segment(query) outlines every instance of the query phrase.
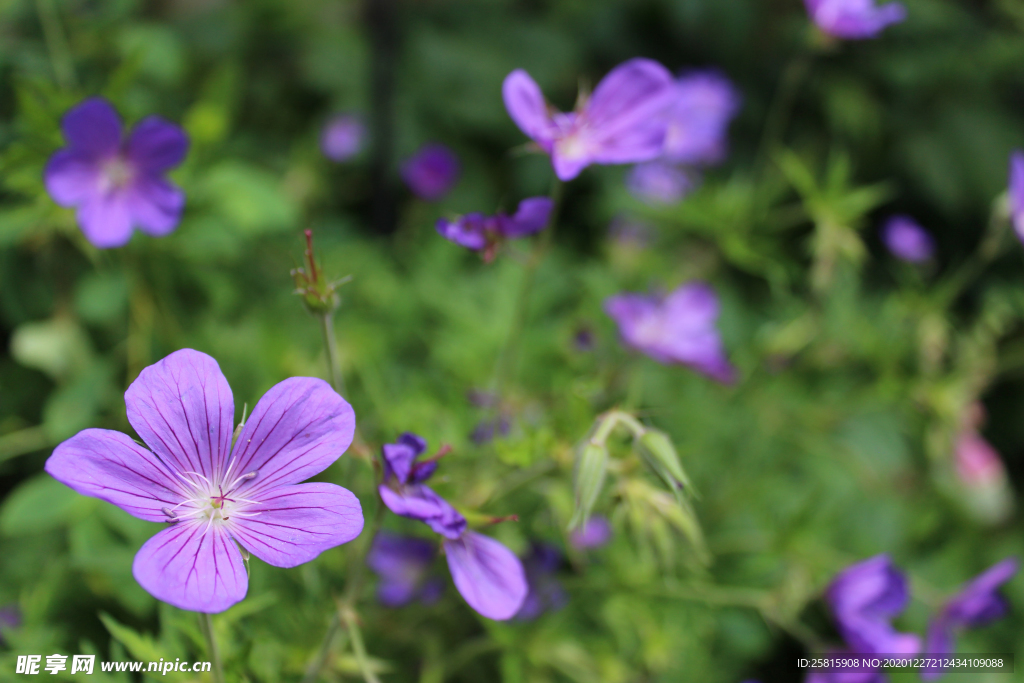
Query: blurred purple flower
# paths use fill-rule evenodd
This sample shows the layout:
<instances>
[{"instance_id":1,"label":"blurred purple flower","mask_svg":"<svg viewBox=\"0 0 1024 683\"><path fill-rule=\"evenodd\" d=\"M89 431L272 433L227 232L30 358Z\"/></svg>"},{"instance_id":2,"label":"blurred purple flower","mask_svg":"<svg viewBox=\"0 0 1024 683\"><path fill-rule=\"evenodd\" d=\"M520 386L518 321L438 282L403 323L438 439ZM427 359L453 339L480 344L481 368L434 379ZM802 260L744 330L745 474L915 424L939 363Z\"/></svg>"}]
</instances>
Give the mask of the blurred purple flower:
<instances>
[{"instance_id":1,"label":"blurred purple flower","mask_svg":"<svg viewBox=\"0 0 1024 683\"><path fill-rule=\"evenodd\" d=\"M460 174L460 166L458 158L448 147L440 144L429 144L424 146L401 166L401 176L412 192L418 197L426 201L437 201L443 198L454 186Z\"/></svg>"},{"instance_id":2,"label":"blurred purple flower","mask_svg":"<svg viewBox=\"0 0 1024 683\"><path fill-rule=\"evenodd\" d=\"M518 127L551 157L556 176L563 181L574 179L587 165L635 163L655 159L662 154L667 122L666 116L674 94L672 74L660 64L648 59L634 58L616 67L599 83L589 98L582 97L574 113L554 112L547 104L537 83L524 70L515 70L508 75L503 84L503 98L509 114Z\"/></svg>"},{"instance_id":3,"label":"blurred purple flower","mask_svg":"<svg viewBox=\"0 0 1024 683\"><path fill-rule=\"evenodd\" d=\"M963 586L957 594L953 596L930 622L926 638L926 652L934 657L954 653L954 632L961 629L983 626L1005 615L1008 609L1006 601L996 591L1016 574L1020 563L1014 558L1008 558L996 564ZM941 667L932 667L922 671L922 680L929 681L938 679L945 669Z\"/></svg>"},{"instance_id":4,"label":"blurred purple flower","mask_svg":"<svg viewBox=\"0 0 1024 683\"><path fill-rule=\"evenodd\" d=\"M727 132L729 124L740 108L740 95L727 77L714 70L703 70L685 74L676 81L674 102L670 112L664 147L664 156L668 160L689 165L706 165L719 163L725 158L727 147Z\"/></svg>"},{"instance_id":5,"label":"blurred purple flower","mask_svg":"<svg viewBox=\"0 0 1024 683\"><path fill-rule=\"evenodd\" d=\"M881 671L851 671L817 672L812 671L804 678L804 683L887 683L888 679ZM840 658L853 654L850 650L836 649L827 652L827 657Z\"/></svg>"},{"instance_id":6,"label":"blurred purple flower","mask_svg":"<svg viewBox=\"0 0 1024 683\"><path fill-rule=\"evenodd\" d=\"M531 552L522 559L529 589L521 607L515 616L519 620L529 621L535 619L547 611L556 611L564 606L568 599L563 588L555 576L562 559L560 551L553 545L535 542L531 546Z\"/></svg>"},{"instance_id":7,"label":"blurred purple flower","mask_svg":"<svg viewBox=\"0 0 1024 683\"><path fill-rule=\"evenodd\" d=\"M453 221L443 218L439 219L436 224L437 232L446 239L467 248L483 252L485 261L492 260L498 247L503 241L527 236L544 229L548 224L554 205L553 201L546 197L533 197L520 201L515 214L510 217L502 211L493 216L486 216L480 213L471 213L460 217Z\"/></svg>"},{"instance_id":8,"label":"blurred purple flower","mask_svg":"<svg viewBox=\"0 0 1024 683\"><path fill-rule=\"evenodd\" d=\"M476 425L470 435L471 441L477 445L482 445L491 441L497 436L503 437L508 435L511 429L511 423L507 416L501 415L493 419L482 421Z\"/></svg>"},{"instance_id":9,"label":"blurred purple flower","mask_svg":"<svg viewBox=\"0 0 1024 683\"><path fill-rule=\"evenodd\" d=\"M911 218L904 215L894 215L887 220L882 229L882 238L888 250L897 258L910 263L918 263L930 260L935 252L935 244L931 235Z\"/></svg>"},{"instance_id":10,"label":"blurred purple flower","mask_svg":"<svg viewBox=\"0 0 1024 683\"><path fill-rule=\"evenodd\" d=\"M0 645L4 644L3 632L6 630L12 630L21 626L22 620L20 609L15 605L0 606Z\"/></svg>"},{"instance_id":11,"label":"blurred purple flower","mask_svg":"<svg viewBox=\"0 0 1024 683\"><path fill-rule=\"evenodd\" d=\"M1017 150L1011 155L1009 177L1009 203L1013 225L1019 239L1024 242L1024 152Z\"/></svg>"},{"instance_id":12,"label":"blurred purple flower","mask_svg":"<svg viewBox=\"0 0 1024 683\"><path fill-rule=\"evenodd\" d=\"M481 534L468 530L465 518L447 502L422 483L434 473L437 467L437 459L415 462L426 449L426 441L413 433L403 433L395 444L386 444L383 448L384 480L379 489L383 502L395 514L422 521L443 537L443 545L452 577L457 589L469 605L483 616L497 620L509 620L519 609L528 591L523 567L516 555L499 542Z\"/></svg>"},{"instance_id":13,"label":"blurred purple flower","mask_svg":"<svg viewBox=\"0 0 1024 683\"><path fill-rule=\"evenodd\" d=\"M323 551L356 538L363 528L360 503L350 491L329 483L301 483L334 463L352 442L356 418L350 405L321 379L296 377L276 384L258 402L232 448L234 405L231 390L213 357L185 348L144 369L125 394L128 421L153 450L147 450L123 433L102 429L87 429L59 445L44 465L47 473L78 492L110 502L142 520L171 524L144 544L135 557L132 571L139 584L156 598L182 609L216 614L245 598L249 579L238 544L272 566L293 567L312 560Z\"/></svg>"},{"instance_id":14,"label":"blurred purple flower","mask_svg":"<svg viewBox=\"0 0 1024 683\"><path fill-rule=\"evenodd\" d=\"M570 533L569 540L570 544L578 550L599 548L605 545L610 541L612 534L612 527L608 519L601 515L595 515L590 517L583 526Z\"/></svg>"},{"instance_id":15,"label":"blurred purple flower","mask_svg":"<svg viewBox=\"0 0 1024 683\"><path fill-rule=\"evenodd\" d=\"M687 365L723 383L732 383L735 379L735 370L727 359L720 335L715 325L719 315L718 299L713 289L705 283L695 282L680 287L664 298L634 294L619 294L605 301L605 310L617 323L624 343L663 364L679 363Z\"/></svg>"},{"instance_id":16,"label":"blurred purple flower","mask_svg":"<svg viewBox=\"0 0 1024 683\"><path fill-rule=\"evenodd\" d=\"M920 639L917 635L896 633L889 621L903 611L909 600L909 591L906 578L892 563L889 557L883 554L853 565L839 573L826 591L826 597L836 621L840 633L852 651L867 654L890 654L913 655L920 651Z\"/></svg>"},{"instance_id":17,"label":"blurred purple flower","mask_svg":"<svg viewBox=\"0 0 1024 683\"><path fill-rule=\"evenodd\" d=\"M361 118L353 114L343 114L332 117L326 124L321 135L321 149L324 155L329 159L336 162L343 162L353 157L361 151L366 137L366 127Z\"/></svg>"},{"instance_id":18,"label":"blurred purple flower","mask_svg":"<svg viewBox=\"0 0 1024 683\"><path fill-rule=\"evenodd\" d=\"M426 577L436 555L435 545L424 539L394 535L382 530L376 536L366 558L367 565L381 578L377 590L377 598L384 606L399 607L417 599L429 604L438 598L443 587L436 580Z\"/></svg>"},{"instance_id":19,"label":"blurred purple flower","mask_svg":"<svg viewBox=\"0 0 1024 683\"><path fill-rule=\"evenodd\" d=\"M164 178L164 174L184 160L188 147L188 138L180 127L157 116L150 116L139 122L125 141L119 115L106 100L96 97L85 100L67 112L62 121L62 131L68 146L51 156L44 171L45 186L52 199L61 206L77 208L77 220L86 238L97 248L119 247L127 243L136 227L154 237L167 235L178 226L185 202L185 193Z\"/></svg>"},{"instance_id":20,"label":"blurred purple flower","mask_svg":"<svg viewBox=\"0 0 1024 683\"><path fill-rule=\"evenodd\" d=\"M692 175L679 167L661 160L634 165L627 177L627 188L637 198L648 203L661 204L672 204L680 201L695 188L697 183Z\"/></svg>"},{"instance_id":21,"label":"blurred purple flower","mask_svg":"<svg viewBox=\"0 0 1024 683\"><path fill-rule=\"evenodd\" d=\"M618 246L637 250L647 248L653 241L655 232L650 225L630 218L619 216L612 220L609 226L609 239Z\"/></svg>"},{"instance_id":22,"label":"blurred purple flower","mask_svg":"<svg viewBox=\"0 0 1024 683\"><path fill-rule=\"evenodd\" d=\"M572 346L576 351L585 353L593 350L595 346L595 336L593 330L588 327L582 327L573 335Z\"/></svg>"},{"instance_id":23,"label":"blurred purple flower","mask_svg":"<svg viewBox=\"0 0 1024 683\"><path fill-rule=\"evenodd\" d=\"M875 6L875 0L804 0L808 11L815 24L824 32L837 38L848 39L864 39L876 37L883 29L892 24L902 22L906 17L906 9L901 3L892 2L879 6Z\"/></svg>"}]
</instances>

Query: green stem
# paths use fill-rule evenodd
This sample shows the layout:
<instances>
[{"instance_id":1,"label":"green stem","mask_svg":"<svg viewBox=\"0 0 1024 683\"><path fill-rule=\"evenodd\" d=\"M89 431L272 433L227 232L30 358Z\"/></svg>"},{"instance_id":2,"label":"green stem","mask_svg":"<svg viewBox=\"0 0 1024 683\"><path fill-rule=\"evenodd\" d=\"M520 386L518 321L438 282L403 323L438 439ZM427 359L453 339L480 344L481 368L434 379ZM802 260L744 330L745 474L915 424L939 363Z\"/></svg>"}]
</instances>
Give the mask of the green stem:
<instances>
[{"instance_id":1,"label":"green stem","mask_svg":"<svg viewBox=\"0 0 1024 683\"><path fill-rule=\"evenodd\" d=\"M213 663L213 676L215 683L224 683L225 679L219 650L216 641L211 615L207 613L200 613L201 628L206 639L208 647L208 651Z\"/></svg>"},{"instance_id":2,"label":"green stem","mask_svg":"<svg viewBox=\"0 0 1024 683\"><path fill-rule=\"evenodd\" d=\"M344 395L344 380L341 371L333 322L333 313L325 313L320 316L321 326L326 354L330 379L333 387L338 394Z\"/></svg>"},{"instance_id":3,"label":"green stem","mask_svg":"<svg viewBox=\"0 0 1024 683\"><path fill-rule=\"evenodd\" d=\"M790 60L784 69L777 89L769 109L759 145L754 167L759 176L773 147L781 141L799 89L810 70L813 53L801 52Z\"/></svg>"},{"instance_id":4,"label":"green stem","mask_svg":"<svg viewBox=\"0 0 1024 683\"><path fill-rule=\"evenodd\" d=\"M72 57L60 19L52 0L36 0L36 6L57 84L64 90L70 90L75 86L76 82Z\"/></svg>"},{"instance_id":5,"label":"green stem","mask_svg":"<svg viewBox=\"0 0 1024 683\"><path fill-rule=\"evenodd\" d=\"M350 605L344 604L338 607L343 620L350 635L353 649L357 664L363 676L365 683L381 683L370 667L357 617L355 612Z\"/></svg>"}]
</instances>

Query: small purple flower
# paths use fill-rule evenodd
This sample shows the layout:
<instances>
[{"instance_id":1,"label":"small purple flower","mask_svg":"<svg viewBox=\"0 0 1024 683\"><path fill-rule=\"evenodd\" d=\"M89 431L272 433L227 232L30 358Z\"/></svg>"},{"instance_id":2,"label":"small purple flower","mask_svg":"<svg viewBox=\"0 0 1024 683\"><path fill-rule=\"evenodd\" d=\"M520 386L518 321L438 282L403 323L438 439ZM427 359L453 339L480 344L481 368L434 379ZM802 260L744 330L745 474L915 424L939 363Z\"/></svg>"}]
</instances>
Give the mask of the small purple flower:
<instances>
[{"instance_id":1,"label":"small purple flower","mask_svg":"<svg viewBox=\"0 0 1024 683\"><path fill-rule=\"evenodd\" d=\"M906 17L906 9L901 3L893 2L876 7L875 0L803 0L813 21L823 32L837 38L848 39L864 39L876 37L883 29L892 24L902 22Z\"/></svg>"},{"instance_id":2,"label":"small purple flower","mask_svg":"<svg viewBox=\"0 0 1024 683\"><path fill-rule=\"evenodd\" d=\"M627 177L627 187L634 196L643 201L654 204L672 204L680 201L696 187L696 180L692 175L679 167L661 160L634 165Z\"/></svg>"},{"instance_id":3,"label":"small purple flower","mask_svg":"<svg viewBox=\"0 0 1024 683\"><path fill-rule=\"evenodd\" d=\"M927 261L932 258L935 250L935 242L929 233L908 216L902 215L894 215L887 220L882 230L883 241L890 252L897 258L910 263L919 263Z\"/></svg>"},{"instance_id":4,"label":"small purple flower","mask_svg":"<svg viewBox=\"0 0 1024 683\"><path fill-rule=\"evenodd\" d=\"M608 519L601 515L595 515L590 517L582 527L571 532L569 539L570 544L577 550L596 549L604 546L610 541L612 534L612 527Z\"/></svg>"},{"instance_id":5,"label":"small purple flower","mask_svg":"<svg viewBox=\"0 0 1024 683\"><path fill-rule=\"evenodd\" d=\"M909 591L906 578L892 563L889 557L883 554L850 566L837 575L826 591L826 597L836 621L840 633L852 651L861 653L914 655L920 651L920 639L917 635L896 633L889 621L903 611L909 600Z\"/></svg>"},{"instance_id":6,"label":"small purple flower","mask_svg":"<svg viewBox=\"0 0 1024 683\"><path fill-rule=\"evenodd\" d=\"M470 440L477 445L482 445L491 441L496 437L505 437L510 433L511 427L511 423L508 417L504 415L500 415L493 419L482 421L475 426L470 435Z\"/></svg>"},{"instance_id":7,"label":"small purple flower","mask_svg":"<svg viewBox=\"0 0 1024 683\"><path fill-rule=\"evenodd\" d=\"M427 144L403 164L401 170L402 178L413 193L418 197L426 201L437 201L443 198L454 186L460 174L460 166L458 158L448 147L440 144Z\"/></svg>"},{"instance_id":8,"label":"small purple flower","mask_svg":"<svg viewBox=\"0 0 1024 683\"><path fill-rule=\"evenodd\" d=\"M0 608L0 645L4 644L3 632L6 630L12 630L21 626L22 620L20 609L15 605L7 605Z\"/></svg>"},{"instance_id":9,"label":"small purple flower","mask_svg":"<svg viewBox=\"0 0 1024 683\"><path fill-rule=\"evenodd\" d=\"M1008 609L1006 601L996 591L1016 574L1020 563L1014 558L1008 558L990 568L965 585L953 596L930 622L926 638L926 652L934 657L954 653L954 635L957 630L982 626L1004 616ZM935 680L940 677L945 669L941 667L932 667L922 671L922 678L927 681Z\"/></svg>"},{"instance_id":10,"label":"small purple flower","mask_svg":"<svg viewBox=\"0 0 1024 683\"><path fill-rule=\"evenodd\" d=\"M723 383L732 383L735 379L735 370L727 359L720 335L715 325L719 315L718 299L713 289L705 283L695 282L680 287L664 298L634 294L619 294L605 301L605 311L616 321L625 344L662 363L679 363L687 365Z\"/></svg>"},{"instance_id":11,"label":"small purple flower","mask_svg":"<svg viewBox=\"0 0 1024 683\"><path fill-rule=\"evenodd\" d=\"M717 70L704 70L685 74L676 81L674 102L669 117L664 146L664 157L669 160L689 165L707 165L720 163L725 157L727 149L727 132L729 124L740 108L740 96L730 81Z\"/></svg>"},{"instance_id":12,"label":"small purple flower","mask_svg":"<svg viewBox=\"0 0 1024 683\"><path fill-rule=\"evenodd\" d=\"M144 369L125 394L128 421L152 450L148 450L124 434L106 429L86 429L57 447L44 466L48 474L80 493L110 502L142 520L171 524L144 544L135 557L132 571L138 583L155 597L181 609L210 613L222 612L245 597L249 578L238 544L272 566L293 567L312 560L323 551L356 538L364 527L360 503L350 491L329 483L301 483L334 463L352 442L356 418L350 405L321 379L296 377L276 384L259 400L232 447L234 404L231 390L213 357L185 348Z\"/></svg>"},{"instance_id":13,"label":"small purple flower","mask_svg":"<svg viewBox=\"0 0 1024 683\"><path fill-rule=\"evenodd\" d=\"M1018 150L1011 155L1009 177L1009 187L1008 191L1010 208L1013 225L1019 239L1024 243L1024 152Z\"/></svg>"},{"instance_id":14,"label":"small purple flower","mask_svg":"<svg viewBox=\"0 0 1024 683\"><path fill-rule=\"evenodd\" d=\"M379 489L383 502L395 514L422 521L443 537L443 546L451 574L457 589L470 606L483 616L496 620L508 620L519 611L528 589L522 562L509 549L496 540L469 530L465 518L424 483L437 469L437 459L415 462L426 449L426 441L413 433L403 433L395 444L386 444L383 448L384 480Z\"/></svg>"},{"instance_id":15,"label":"small purple flower","mask_svg":"<svg viewBox=\"0 0 1024 683\"><path fill-rule=\"evenodd\" d=\"M555 575L562 561L562 555L555 546L544 543L533 543L529 554L523 558L523 564L529 589L526 597L515 618L524 621L534 620L546 611L556 611L564 606L568 599L564 590Z\"/></svg>"},{"instance_id":16,"label":"small purple flower","mask_svg":"<svg viewBox=\"0 0 1024 683\"><path fill-rule=\"evenodd\" d=\"M437 221L436 226L437 232L446 239L466 248L483 252L485 261L492 260L500 244L506 240L524 237L543 230L548 224L555 203L547 197L533 197L525 199L520 202L514 215L509 216L502 211L491 217L480 213L470 213L453 220L442 218Z\"/></svg>"},{"instance_id":17,"label":"small purple flower","mask_svg":"<svg viewBox=\"0 0 1024 683\"><path fill-rule=\"evenodd\" d=\"M438 598L443 587L438 585L437 580L428 578L427 574L436 554L436 548L434 544L422 538L398 536L382 531L375 538L366 559L367 565L380 576L377 592L378 599L384 606L399 607L417 599L429 604Z\"/></svg>"},{"instance_id":18,"label":"small purple flower","mask_svg":"<svg viewBox=\"0 0 1024 683\"><path fill-rule=\"evenodd\" d=\"M674 94L672 74L660 64L648 59L636 58L623 63L611 71L597 86L590 98L583 98L573 113L554 112L547 104L537 83L524 70L514 70L503 82L503 98L509 114L518 127L551 157L556 176L563 181L572 180L589 164L620 164L647 161L659 157L663 150L667 121L666 115Z\"/></svg>"},{"instance_id":19,"label":"small purple flower","mask_svg":"<svg viewBox=\"0 0 1024 683\"><path fill-rule=\"evenodd\" d=\"M325 126L321 136L321 149L324 155L329 159L336 162L343 162L353 157L361 151L366 135L366 128L361 118L352 114L341 114L331 118Z\"/></svg>"},{"instance_id":20,"label":"small purple flower","mask_svg":"<svg viewBox=\"0 0 1024 683\"><path fill-rule=\"evenodd\" d=\"M77 220L86 238L97 248L119 247L127 243L136 227L154 237L167 235L178 226L185 202L185 193L164 178L164 174L184 160L188 147L188 138L180 127L157 116L150 116L139 122L125 141L119 115L106 100L96 97L84 101L67 112L62 121L62 130L68 146L51 156L44 172L44 180L48 193L60 206L77 208Z\"/></svg>"}]
</instances>

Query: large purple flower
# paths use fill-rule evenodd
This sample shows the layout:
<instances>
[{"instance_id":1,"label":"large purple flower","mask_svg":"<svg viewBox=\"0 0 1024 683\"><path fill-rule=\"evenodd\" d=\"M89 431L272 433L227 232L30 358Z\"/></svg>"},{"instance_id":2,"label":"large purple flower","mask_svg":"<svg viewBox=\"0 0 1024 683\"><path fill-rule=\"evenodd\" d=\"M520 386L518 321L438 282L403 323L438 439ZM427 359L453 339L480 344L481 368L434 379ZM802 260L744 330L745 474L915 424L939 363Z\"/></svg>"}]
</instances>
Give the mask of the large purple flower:
<instances>
[{"instance_id":1,"label":"large purple flower","mask_svg":"<svg viewBox=\"0 0 1024 683\"><path fill-rule=\"evenodd\" d=\"M157 116L150 116L139 122L127 139L123 139L122 124L115 109L103 98L90 98L70 110L62 120L62 130L68 146L53 155L45 168L44 179L47 190L57 205L77 208L78 223L87 239L98 248L118 247L127 243L136 227L153 236L166 236L178 226L185 201L184 192L164 178L165 173L182 162L188 150L188 138L180 127Z\"/></svg>"},{"instance_id":2,"label":"large purple flower","mask_svg":"<svg viewBox=\"0 0 1024 683\"><path fill-rule=\"evenodd\" d=\"M375 538L366 559L367 565L380 576L377 591L378 600L385 605L395 607L402 606L416 599L429 603L437 599L444 588L436 580L428 578L427 574L436 554L436 545L422 538L401 536L382 531Z\"/></svg>"},{"instance_id":3,"label":"large purple flower","mask_svg":"<svg viewBox=\"0 0 1024 683\"><path fill-rule=\"evenodd\" d=\"M997 593L998 589L1015 575L1019 568L1019 562L1014 558L1008 558L990 568L965 585L953 596L930 622L926 638L926 652L934 657L950 654L954 651L954 635L957 630L985 625L1005 615L1008 608L1006 601ZM933 667L922 671L922 678L927 681L938 679L945 669L941 667Z\"/></svg>"},{"instance_id":4,"label":"large purple flower","mask_svg":"<svg viewBox=\"0 0 1024 683\"><path fill-rule=\"evenodd\" d=\"M697 282L681 286L665 298L632 294L622 294L611 297L605 303L605 310L616 322L625 343L662 363L683 363L719 381L729 383L735 380L735 370L727 359L719 333L715 326L719 313L718 299L712 288L704 283Z\"/></svg>"},{"instance_id":5,"label":"large purple flower","mask_svg":"<svg viewBox=\"0 0 1024 683\"><path fill-rule=\"evenodd\" d=\"M341 114L335 116L328 121L321 134L321 150L326 157L335 162L344 162L359 153L366 137L366 127L361 118L353 114Z\"/></svg>"},{"instance_id":6,"label":"large purple flower","mask_svg":"<svg viewBox=\"0 0 1024 683\"><path fill-rule=\"evenodd\" d=\"M359 500L345 488L327 483L300 483L324 470L344 453L352 441L356 420L351 406L319 378L290 378L274 386L259 400L232 447L234 407L232 393L215 360L205 354L186 348L143 370L125 394L128 421L152 450L148 450L123 433L101 429L86 429L57 447L45 465L46 472L78 492L107 501L144 520L171 524L144 544L133 561L134 578L153 596L179 608L208 613L221 612L245 597L249 579L238 544L272 566L291 567L310 561L325 550L356 538L364 526Z\"/></svg>"},{"instance_id":7,"label":"large purple flower","mask_svg":"<svg viewBox=\"0 0 1024 683\"><path fill-rule=\"evenodd\" d=\"M599 83L590 98L581 98L581 103L573 113L554 112L547 104L537 83L524 70L514 70L503 82L503 98L509 114L518 127L550 156L557 177L562 180L572 180L589 164L620 164L647 161L659 157L663 150L667 122L666 115L674 97L672 74L660 64L648 59L636 58L619 65Z\"/></svg>"},{"instance_id":8,"label":"large purple flower","mask_svg":"<svg viewBox=\"0 0 1024 683\"><path fill-rule=\"evenodd\" d=\"M416 462L426 449L426 441L413 433L403 433L396 443L383 446L384 478L379 490L383 502L395 514L422 521L443 537L443 545L452 577L457 589L469 605L483 616L497 620L508 620L519 611L528 590L522 563L509 549L494 539L468 530L465 518L424 483L437 469L437 459Z\"/></svg>"},{"instance_id":9,"label":"large purple flower","mask_svg":"<svg viewBox=\"0 0 1024 683\"><path fill-rule=\"evenodd\" d=\"M544 229L548 224L554 204L552 200L546 197L530 197L520 202L514 215L509 216L502 211L491 217L480 213L467 214L454 220L442 218L437 221L436 228L439 234L450 241L476 251L481 251L487 261L492 260L499 245L506 240L524 237Z\"/></svg>"},{"instance_id":10,"label":"large purple flower","mask_svg":"<svg viewBox=\"0 0 1024 683\"><path fill-rule=\"evenodd\" d=\"M720 163L725 157L727 148L727 130L730 122L740 109L740 97L734 86L724 75L713 69L684 74L675 82L675 96L670 110L664 145L664 156L671 161L689 165L704 165Z\"/></svg>"},{"instance_id":11,"label":"large purple flower","mask_svg":"<svg viewBox=\"0 0 1024 683\"><path fill-rule=\"evenodd\" d=\"M1010 162L1008 195L1012 221L1016 233L1019 239L1024 243L1024 151L1015 151L1011 156Z\"/></svg>"},{"instance_id":12,"label":"large purple flower","mask_svg":"<svg viewBox=\"0 0 1024 683\"><path fill-rule=\"evenodd\" d=\"M439 201L453 188L459 177L460 169L458 158L448 147L437 143L425 145L402 165L401 176L412 192L421 199L428 201Z\"/></svg>"},{"instance_id":13,"label":"large purple flower","mask_svg":"<svg viewBox=\"0 0 1024 683\"><path fill-rule=\"evenodd\" d=\"M919 263L927 261L933 256L935 249L935 244L931 235L911 218L904 215L894 215L887 220L882 230L882 238L887 248L893 255L901 260L912 263Z\"/></svg>"},{"instance_id":14,"label":"large purple flower","mask_svg":"<svg viewBox=\"0 0 1024 683\"><path fill-rule=\"evenodd\" d=\"M845 39L864 39L876 37L883 29L892 24L902 22L906 17L906 8L898 2L892 2L879 6L874 5L875 0L804 0L808 11L815 24L824 32L835 37Z\"/></svg>"}]
</instances>

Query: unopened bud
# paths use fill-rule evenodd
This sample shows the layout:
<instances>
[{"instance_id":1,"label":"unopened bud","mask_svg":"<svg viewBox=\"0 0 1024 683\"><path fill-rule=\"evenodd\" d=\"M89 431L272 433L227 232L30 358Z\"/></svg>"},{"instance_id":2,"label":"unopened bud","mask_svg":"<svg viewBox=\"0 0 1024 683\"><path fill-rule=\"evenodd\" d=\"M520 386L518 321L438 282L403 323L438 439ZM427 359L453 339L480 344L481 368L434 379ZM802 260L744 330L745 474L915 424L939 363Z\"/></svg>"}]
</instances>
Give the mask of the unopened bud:
<instances>
[{"instance_id":1,"label":"unopened bud","mask_svg":"<svg viewBox=\"0 0 1024 683\"><path fill-rule=\"evenodd\" d=\"M322 269L317 266L312 243L312 231L308 229L304 232L307 244L305 252L306 264L302 267L290 271L296 286L295 294L301 296L304 304L309 311L315 315L329 315L337 308L340 302L336 289L342 281L332 282L328 281Z\"/></svg>"},{"instance_id":2,"label":"unopened bud","mask_svg":"<svg viewBox=\"0 0 1024 683\"><path fill-rule=\"evenodd\" d=\"M578 450L574 472L575 511L570 524L570 529L575 529L585 524L601 491L607 471L608 451L604 445L588 441Z\"/></svg>"},{"instance_id":3,"label":"unopened bud","mask_svg":"<svg viewBox=\"0 0 1024 683\"><path fill-rule=\"evenodd\" d=\"M673 492L677 491L680 487L691 488L691 484L682 466L678 455L669 437L663 432L648 428L638 439L641 453L647 463L665 482Z\"/></svg>"}]
</instances>

